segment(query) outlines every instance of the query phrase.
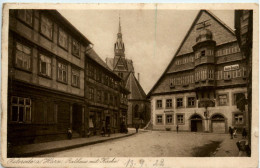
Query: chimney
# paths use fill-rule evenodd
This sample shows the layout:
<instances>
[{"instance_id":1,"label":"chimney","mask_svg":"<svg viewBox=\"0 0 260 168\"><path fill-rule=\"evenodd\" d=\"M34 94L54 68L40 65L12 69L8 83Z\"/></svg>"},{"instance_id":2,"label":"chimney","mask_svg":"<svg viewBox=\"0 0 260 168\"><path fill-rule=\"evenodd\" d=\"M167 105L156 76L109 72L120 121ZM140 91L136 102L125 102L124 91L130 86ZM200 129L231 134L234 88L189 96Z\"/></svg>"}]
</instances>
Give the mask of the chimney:
<instances>
[{"instance_id":1,"label":"chimney","mask_svg":"<svg viewBox=\"0 0 260 168\"><path fill-rule=\"evenodd\" d=\"M140 74L138 72L138 81L140 84Z\"/></svg>"}]
</instances>

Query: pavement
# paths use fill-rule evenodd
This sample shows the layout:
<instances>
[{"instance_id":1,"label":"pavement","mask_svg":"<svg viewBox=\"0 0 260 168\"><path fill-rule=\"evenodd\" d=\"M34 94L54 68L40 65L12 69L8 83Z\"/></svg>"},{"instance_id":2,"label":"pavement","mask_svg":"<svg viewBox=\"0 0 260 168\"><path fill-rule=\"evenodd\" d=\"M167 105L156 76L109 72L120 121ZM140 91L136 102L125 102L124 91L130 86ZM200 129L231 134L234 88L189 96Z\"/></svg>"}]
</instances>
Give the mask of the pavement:
<instances>
[{"instance_id":1,"label":"pavement","mask_svg":"<svg viewBox=\"0 0 260 168\"><path fill-rule=\"evenodd\" d=\"M115 140L74 149L51 153L44 155L39 155L36 157L238 157L239 152L235 144L235 143L241 139L239 134L238 138L230 139L229 134L206 133L196 132L198 133L190 132L181 132L177 133L174 131L148 131L146 132L140 132L132 136Z\"/></svg>"},{"instance_id":2,"label":"pavement","mask_svg":"<svg viewBox=\"0 0 260 168\"><path fill-rule=\"evenodd\" d=\"M43 157L68 156L78 157L107 156L136 157L140 156L176 157L200 157L200 155L196 156L193 152L195 147L199 153L206 152L210 153L205 156L218 157L237 157L239 153L236 143L243 138L239 133L236 138L232 139L231 140L229 134L198 133L184 132L179 132L179 134L173 131L151 131L139 129L140 134L136 134L134 129L129 128L128 134L119 133L113 134L109 137L96 136L92 136L88 138L77 138L70 140L64 140L41 143L10 147L8 151L8 157L29 157L42 155ZM208 148L207 145L216 142L222 142L213 149ZM148 132L143 135L142 132ZM131 138L123 138L131 136ZM121 139L116 141L111 140ZM103 142L110 142L108 143L101 143ZM131 151L135 150L134 153Z\"/></svg>"},{"instance_id":3,"label":"pavement","mask_svg":"<svg viewBox=\"0 0 260 168\"><path fill-rule=\"evenodd\" d=\"M242 139L242 135L241 134L237 134L237 137L232 139L231 140L230 135L227 135L228 138L227 138L220 144L219 149L218 147L214 155L216 157L232 157L239 156L239 152L238 148L236 144L236 142L243 140L244 140L246 139Z\"/></svg>"},{"instance_id":4,"label":"pavement","mask_svg":"<svg viewBox=\"0 0 260 168\"><path fill-rule=\"evenodd\" d=\"M100 143L117 139L131 136L135 134L136 133L135 129L128 128L128 134L124 133L119 133L111 134L109 138L106 134L105 138L100 135L94 136L81 138L77 138L69 140L63 140L55 141L40 143L24 145L16 146L11 146L8 150L8 157L28 157L56 152L85 146ZM144 131L146 130L139 129L139 131Z\"/></svg>"}]
</instances>

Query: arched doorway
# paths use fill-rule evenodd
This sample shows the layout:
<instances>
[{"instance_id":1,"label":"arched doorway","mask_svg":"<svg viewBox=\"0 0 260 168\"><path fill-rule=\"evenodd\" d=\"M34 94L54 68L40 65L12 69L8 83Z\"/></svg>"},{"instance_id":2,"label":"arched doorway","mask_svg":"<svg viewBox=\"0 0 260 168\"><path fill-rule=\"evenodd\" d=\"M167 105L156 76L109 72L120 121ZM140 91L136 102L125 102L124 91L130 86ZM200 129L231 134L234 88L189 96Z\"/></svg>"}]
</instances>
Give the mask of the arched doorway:
<instances>
[{"instance_id":1,"label":"arched doorway","mask_svg":"<svg viewBox=\"0 0 260 168\"><path fill-rule=\"evenodd\" d=\"M190 118L191 126L191 131L194 132L202 132L203 130L202 121L202 117L196 114L194 115Z\"/></svg>"},{"instance_id":2,"label":"arched doorway","mask_svg":"<svg viewBox=\"0 0 260 168\"><path fill-rule=\"evenodd\" d=\"M212 116L211 119L211 121L212 125L211 123L212 132L215 133L224 133L226 132L225 119L223 116L224 115L218 114L216 114Z\"/></svg>"}]
</instances>

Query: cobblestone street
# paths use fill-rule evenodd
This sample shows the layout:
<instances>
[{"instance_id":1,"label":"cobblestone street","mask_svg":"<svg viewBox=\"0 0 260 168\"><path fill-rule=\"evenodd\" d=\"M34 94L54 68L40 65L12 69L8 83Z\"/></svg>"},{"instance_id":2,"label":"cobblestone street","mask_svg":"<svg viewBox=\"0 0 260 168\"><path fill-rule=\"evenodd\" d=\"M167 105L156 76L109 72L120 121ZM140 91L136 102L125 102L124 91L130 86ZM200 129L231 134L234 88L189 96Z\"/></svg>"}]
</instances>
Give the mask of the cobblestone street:
<instances>
[{"instance_id":1,"label":"cobblestone street","mask_svg":"<svg viewBox=\"0 0 260 168\"><path fill-rule=\"evenodd\" d=\"M198 133L185 132L181 132L177 134L176 132L160 131L151 131L147 132L141 132L133 136L107 142L74 149L43 155L39 157L103 157L114 157L112 156L121 157L190 157L194 156L196 157L219 156L238 156L238 150L235 143L242 138L240 135L234 139L230 139L230 135L226 134Z\"/></svg>"}]
</instances>

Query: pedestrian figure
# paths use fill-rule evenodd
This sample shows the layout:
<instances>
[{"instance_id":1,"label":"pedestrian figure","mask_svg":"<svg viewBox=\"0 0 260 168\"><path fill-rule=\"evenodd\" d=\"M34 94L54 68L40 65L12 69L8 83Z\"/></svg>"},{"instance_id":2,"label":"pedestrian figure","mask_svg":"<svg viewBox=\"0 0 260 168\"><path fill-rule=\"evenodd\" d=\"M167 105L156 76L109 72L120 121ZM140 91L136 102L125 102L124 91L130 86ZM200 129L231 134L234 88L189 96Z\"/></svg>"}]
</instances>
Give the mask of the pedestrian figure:
<instances>
[{"instance_id":1,"label":"pedestrian figure","mask_svg":"<svg viewBox=\"0 0 260 168\"><path fill-rule=\"evenodd\" d=\"M242 137L243 139L247 137L247 132L245 128L243 128L242 133Z\"/></svg>"},{"instance_id":2,"label":"pedestrian figure","mask_svg":"<svg viewBox=\"0 0 260 168\"><path fill-rule=\"evenodd\" d=\"M237 133L235 132L237 132L237 128L235 126L233 132L233 137L236 138L237 137Z\"/></svg>"},{"instance_id":3,"label":"pedestrian figure","mask_svg":"<svg viewBox=\"0 0 260 168\"><path fill-rule=\"evenodd\" d=\"M230 126L229 128L229 132L231 137L232 140L233 138L233 130Z\"/></svg>"},{"instance_id":4,"label":"pedestrian figure","mask_svg":"<svg viewBox=\"0 0 260 168\"><path fill-rule=\"evenodd\" d=\"M177 129L177 134L178 132L179 126L177 124L176 131Z\"/></svg>"},{"instance_id":5,"label":"pedestrian figure","mask_svg":"<svg viewBox=\"0 0 260 168\"><path fill-rule=\"evenodd\" d=\"M138 133L139 126L140 125L136 124L136 133Z\"/></svg>"},{"instance_id":6,"label":"pedestrian figure","mask_svg":"<svg viewBox=\"0 0 260 168\"><path fill-rule=\"evenodd\" d=\"M72 139L72 131L69 127L67 133L68 139Z\"/></svg>"},{"instance_id":7,"label":"pedestrian figure","mask_svg":"<svg viewBox=\"0 0 260 168\"><path fill-rule=\"evenodd\" d=\"M251 153L250 150L248 143L248 141L246 140L240 140L242 141L238 141L236 144L238 148L239 152L238 156L242 157L245 156L250 156Z\"/></svg>"}]
</instances>

